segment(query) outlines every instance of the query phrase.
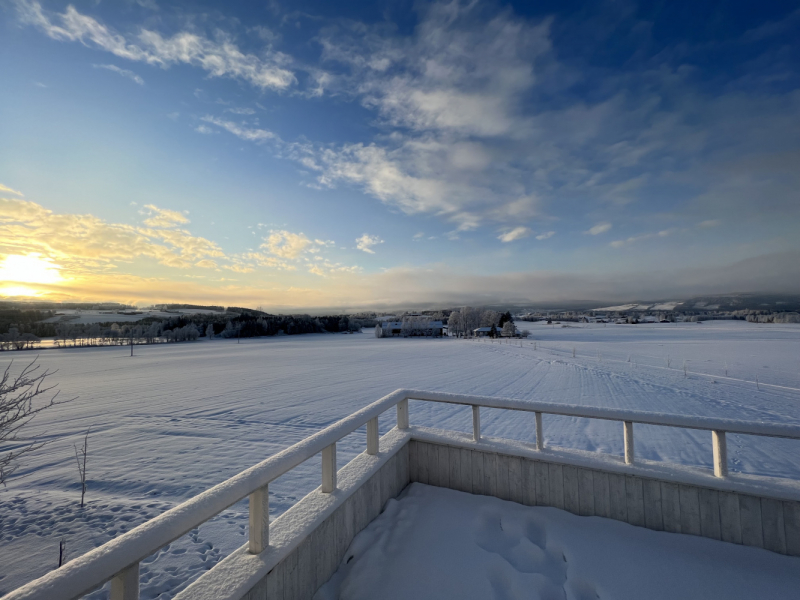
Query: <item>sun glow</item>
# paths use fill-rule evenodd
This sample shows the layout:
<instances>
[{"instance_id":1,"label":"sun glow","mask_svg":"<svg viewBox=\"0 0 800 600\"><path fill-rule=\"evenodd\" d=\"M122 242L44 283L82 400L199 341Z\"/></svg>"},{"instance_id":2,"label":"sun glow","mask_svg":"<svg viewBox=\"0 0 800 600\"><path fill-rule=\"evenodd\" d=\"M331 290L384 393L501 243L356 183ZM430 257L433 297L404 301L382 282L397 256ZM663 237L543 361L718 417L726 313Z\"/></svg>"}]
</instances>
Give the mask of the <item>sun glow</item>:
<instances>
[{"instance_id":1,"label":"sun glow","mask_svg":"<svg viewBox=\"0 0 800 600\"><path fill-rule=\"evenodd\" d=\"M25 286L12 286L10 287L4 287L0 288L0 297L4 297L8 298L13 297L37 297L42 295L42 292Z\"/></svg>"},{"instance_id":2,"label":"sun glow","mask_svg":"<svg viewBox=\"0 0 800 600\"><path fill-rule=\"evenodd\" d=\"M26 255L7 255L0 265L0 282L44 284L60 283L63 279L59 271L61 267L53 263L51 259L41 257L37 252ZM13 287L7 287L2 290L7 293L11 289L18 289Z\"/></svg>"}]
</instances>

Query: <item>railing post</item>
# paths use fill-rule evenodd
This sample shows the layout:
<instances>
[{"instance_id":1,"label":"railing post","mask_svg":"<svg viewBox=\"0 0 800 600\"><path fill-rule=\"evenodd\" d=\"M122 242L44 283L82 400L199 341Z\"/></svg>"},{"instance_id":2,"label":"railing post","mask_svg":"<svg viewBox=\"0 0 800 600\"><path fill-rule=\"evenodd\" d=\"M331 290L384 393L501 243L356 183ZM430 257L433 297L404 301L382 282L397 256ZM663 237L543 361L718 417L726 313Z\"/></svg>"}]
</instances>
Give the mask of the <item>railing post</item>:
<instances>
[{"instance_id":1,"label":"railing post","mask_svg":"<svg viewBox=\"0 0 800 600\"><path fill-rule=\"evenodd\" d=\"M376 417L367 421L367 454L372 455L378 454L379 448L379 439L378 418Z\"/></svg>"},{"instance_id":2,"label":"railing post","mask_svg":"<svg viewBox=\"0 0 800 600\"><path fill-rule=\"evenodd\" d=\"M397 429L404 430L409 428L409 408L408 399L404 399L397 404Z\"/></svg>"},{"instance_id":3,"label":"railing post","mask_svg":"<svg viewBox=\"0 0 800 600\"><path fill-rule=\"evenodd\" d=\"M633 422L629 421L624 421L624 444L625 464L634 464L634 447L633 426Z\"/></svg>"},{"instance_id":4,"label":"railing post","mask_svg":"<svg viewBox=\"0 0 800 600\"><path fill-rule=\"evenodd\" d=\"M336 442L322 450L322 484L321 488L323 493L332 493L336 488L337 483L336 479L337 475L336 458Z\"/></svg>"},{"instance_id":5,"label":"railing post","mask_svg":"<svg viewBox=\"0 0 800 600\"><path fill-rule=\"evenodd\" d=\"M535 412L536 443L536 449L541 451L544 447L543 428L543 421L541 412Z\"/></svg>"},{"instance_id":6,"label":"railing post","mask_svg":"<svg viewBox=\"0 0 800 600\"><path fill-rule=\"evenodd\" d=\"M479 441L481 438L480 411L480 407L472 405L473 437L474 441Z\"/></svg>"},{"instance_id":7,"label":"railing post","mask_svg":"<svg viewBox=\"0 0 800 600\"><path fill-rule=\"evenodd\" d=\"M251 493L249 497L249 552L252 554L258 554L268 547L269 543L269 501L268 484Z\"/></svg>"},{"instance_id":8,"label":"railing post","mask_svg":"<svg viewBox=\"0 0 800 600\"><path fill-rule=\"evenodd\" d=\"M139 600L139 563L137 562L122 571L112 578L111 582L110 595L109 600Z\"/></svg>"},{"instance_id":9,"label":"railing post","mask_svg":"<svg viewBox=\"0 0 800 600\"><path fill-rule=\"evenodd\" d=\"M727 477L728 473L727 454L726 435L725 431L716 430L712 430L713 461L714 467L714 474L716 477L723 478Z\"/></svg>"}]
</instances>

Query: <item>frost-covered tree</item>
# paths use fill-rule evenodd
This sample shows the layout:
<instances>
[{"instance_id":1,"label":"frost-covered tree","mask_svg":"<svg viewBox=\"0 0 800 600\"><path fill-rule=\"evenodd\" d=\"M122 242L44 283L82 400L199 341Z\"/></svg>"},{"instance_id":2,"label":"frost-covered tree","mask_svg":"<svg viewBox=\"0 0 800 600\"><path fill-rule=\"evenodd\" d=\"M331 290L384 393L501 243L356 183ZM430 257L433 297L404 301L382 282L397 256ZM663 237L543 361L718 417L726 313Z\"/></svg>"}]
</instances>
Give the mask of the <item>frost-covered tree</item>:
<instances>
[{"instance_id":1,"label":"frost-covered tree","mask_svg":"<svg viewBox=\"0 0 800 600\"><path fill-rule=\"evenodd\" d=\"M499 312L493 310L487 309L482 312L480 319L480 323L477 327L498 327L501 315Z\"/></svg>"},{"instance_id":2,"label":"frost-covered tree","mask_svg":"<svg viewBox=\"0 0 800 600\"><path fill-rule=\"evenodd\" d=\"M221 335L226 338L235 337L237 332L233 325L232 321L228 321L224 330Z\"/></svg>"},{"instance_id":3,"label":"frost-covered tree","mask_svg":"<svg viewBox=\"0 0 800 600\"><path fill-rule=\"evenodd\" d=\"M16 376L12 376L10 371L12 364L8 365L0 378L0 447L12 448L0 454L0 484L4 484L17 468L20 457L42 447L43 443L31 442L24 442L20 434L22 429L39 413L52 406L66 402L57 400L58 392L52 393L56 385L47 386L46 379L54 373L47 371L40 371L35 359Z\"/></svg>"},{"instance_id":4,"label":"frost-covered tree","mask_svg":"<svg viewBox=\"0 0 800 600\"><path fill-rule=\"evenodd\" d=\"M512 321L506 321L503 326L502 329L503 336L507 337L511 337L515 335L516 331L516 327Z\"/></svg>"},{"instance_id":5,"label":"frost-covered tree","mask_svg":"<svg viewBox=\"0 0 800 600\"><path fill-rule=\"evenodd\" d=\"M148 343L154 343L161 334L161 324L158 322L153 322L149 327L146 333L146 339Z\"/></svg>"},{"instance_id":6,"label":"frost-covered tree","mask_svg":"<svg viewBox=\"0 0 800 600\"><path fill-rule=\"evenodd\" d=\"M458 309L451 312L447 323L448 331L448 335L453 336L460 337L464 333L461 313Z\"/></svg>"},{"instance_id":7,"label":"frost-covered tree","mask_svg":"<svg viewBox=\"0 0 800 600\"><path fill-rule=\"evenodd\" d=\"M209 324L207 328L205 333L207 338L209 339L213 339L214 337L214 329L213 324Z\"/></svg>"}]
</instances>

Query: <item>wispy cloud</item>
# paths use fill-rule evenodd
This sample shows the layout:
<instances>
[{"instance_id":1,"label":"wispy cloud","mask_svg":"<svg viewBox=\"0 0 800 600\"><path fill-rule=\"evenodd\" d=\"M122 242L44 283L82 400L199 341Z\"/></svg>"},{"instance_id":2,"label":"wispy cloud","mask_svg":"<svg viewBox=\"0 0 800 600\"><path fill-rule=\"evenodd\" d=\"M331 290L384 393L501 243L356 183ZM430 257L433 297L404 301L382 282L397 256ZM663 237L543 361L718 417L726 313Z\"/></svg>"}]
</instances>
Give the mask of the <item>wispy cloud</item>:
<instances>
[{"instance_id":1,"label":"wispy cloud","mask_svg":"<svg viewBox=\"0 0 800 600\"><path fill-rule=\"evenodd\" d=\"M585 232L586 233L592 235L597 235L608 232L612 228L612 224L607 222L602 222L595 225Z\"/></svg>"},{"instance_id":2,"label":"wispy cloud","mask_svg":"<svg viewBox=\"0 0 800 600\"><path fill-rule=\"evenodd\" d=\"M64 41L76 41L90 47L96 47L124 59L164 67L176 64L188 64L201 68L214 77L228 77L246 81L256 87L263 89L285 90L297 80L287 65L289 57L277 51L266 49L258 55L242 52L232 38L223 31L218 31L217 39L213 40L196 33L183 31L166 38L159 32L143 28L135 35L129 38L90 16L81 13L70 4L62 14L46 11L39 2L28 0L16 0L16 6L22 22L37 27L53 39Z\"/></svg>"},{"instance_id":3,"label":"wispy cloud","mask_svg":"<svg viewBox=\"0 0 800 600\"><path fill-rule=\"evenodd\" d=\"M210 115L205 115L201 120L215 125L244 140L252 142L263 142L269 140L275 140L279 141L280 139L276 134L271 131L263 129L244 126L235 122L217 118Z\"/></svg>"},{"instance_id":4,"label":"wispy cloud","mask_svg":"<svg viewBox=\"0 0 800 600\"><path fill-rule=\"evenodd\" d=\"M365 233L360 237L356 239L356 248L370 254L374 254L375 252L372 247L385 242L379 236L375 235L370 235Z\"/></svg>"},{"instance_id":5,"label":"wispy cloud","mask_svg":"<svg viewBox=\"0 0 800 600\"><path fill-rule=\"evenodd\" d=\"M148 227L169 228L189 223L189 219L182 213L173 210L160 208L152 204L145 205L141 213L149 216L144 222Z\"/></svg>"},{"instance_id":6,"label":"wispy cloud","mask_svg":"<svg viewBox=\"0 0 800 600\"><path fill-rule=\"evenodd\" d=\"M136 83L140 85L144 85L144 80L138 75L132 71L124 69L112 64L94 64L93 67L108 70L117 73L122 76L130 79Z\"/></svg>"},{"instance_id":7,"label":"wispy cloud","mask_svg":"<svg viewBox=\"0 0 800 600\"><path fill-rule=\"evenodd\" d=\"M200 124L194 128L195 131L202 134L207 135L218 133L218 130L216 130L203 124Z\"/></svg>"},{"instance_id":8,"label":"wispy cloud","mask_svg":"<svg viewBox=\"0 0 800 600\"><path fill-rule=\"evenodd\" d=\"M22 197L25 195L22 192L15 190L9 187L2 184L0 184L0 193L3 192L9 193Z\"/></svg>"},{"instance_id":9,"label":"wispy cloud","mask_svg":"<svg viewBox=\"0 0 800 600\"><path fill-rule=\"evenodd\" d=\"M612 241L609 245L614 248L619 248L645 240L657 238L664 238L670 236L682 229L677 228L671 228L652 233L648 233L630 237L625 239Z\"/></svg>"},{"instance_id":10,"label":"wispy cloud","mask_svg":"<svg viewBox=\"0 0 800 600\"><path fill-rule=\"evenodd\" d=\"M521 226L512 229L498 236L498 239L502 242L506 243L521 239L530 235L531 231L530 229L526 227Z\"/></svg>"},{"instance_id":11,"label":"wispy cloud","mask_svg":"<svg viewBox=\"0 0 800 600\"><path fill-rule=\"evenodd\" d=\"M230 108L226 108L223 112L228 112L233 114L242 115L252 115L256 113L255 109L244 107L234 107Z\"/></svg>"},{"instance_id":12,"label":"wispy cloud","mask_svg":"<svg viewBox=\"0 0 800 600\"><path fill-rule=\"evenodd\" d=\"M554 231L550 231L542 233L536 236L536 239L541 241L546 240L554 236L556 232Z\"/></svg>"}]
</instances>

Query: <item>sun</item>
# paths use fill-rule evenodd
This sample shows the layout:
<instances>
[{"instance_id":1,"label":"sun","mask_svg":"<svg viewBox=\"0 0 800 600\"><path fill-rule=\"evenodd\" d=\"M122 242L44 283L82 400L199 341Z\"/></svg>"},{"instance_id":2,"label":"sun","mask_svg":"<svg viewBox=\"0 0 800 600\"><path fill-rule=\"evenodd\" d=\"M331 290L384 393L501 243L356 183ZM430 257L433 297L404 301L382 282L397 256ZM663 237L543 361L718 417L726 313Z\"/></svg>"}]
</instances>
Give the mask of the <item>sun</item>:
<instances>
[{"instance_id":1,"label":"sun","mask_svg":"<svg viewBox=\"0 0 800 600\"><path fill-rule=\"evenodd\" d=\"M37 252L26 255L7 255L0 265L0 283L12 283L47 284L57 283L63 281L60 271L60 266L53 263L51 259L42 257ZM8 286L6 289L15 289Z\"/></svg>"}]
</instances>

